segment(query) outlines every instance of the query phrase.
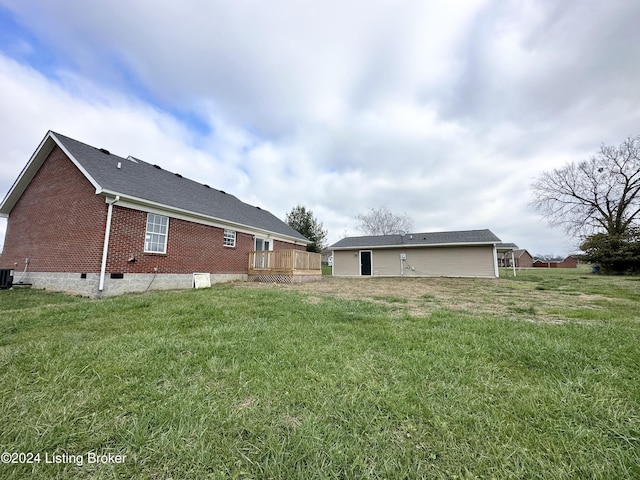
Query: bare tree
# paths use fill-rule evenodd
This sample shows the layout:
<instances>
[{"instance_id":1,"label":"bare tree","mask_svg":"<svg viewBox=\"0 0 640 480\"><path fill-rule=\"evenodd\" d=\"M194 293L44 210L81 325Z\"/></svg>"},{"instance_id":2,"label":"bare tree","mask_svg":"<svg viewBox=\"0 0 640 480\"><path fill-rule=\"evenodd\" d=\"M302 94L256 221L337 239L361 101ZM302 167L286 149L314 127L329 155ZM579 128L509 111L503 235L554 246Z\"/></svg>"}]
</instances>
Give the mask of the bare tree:
<instances>
[{"instance_id":1,"label":"bare tree","mask_svg":"<svg viewBox=\"0 0 640 480\"><path fill-rule=\"evenodd\" d=\"M531 187L535 197L534 204L551 225L564 227L568 233L579 238L599 232L603 232L609 235L622 235L637 226L640 213L640 136L633 138L629 138L618 146L601 146L600 150L590 159L578 163L572 162L559 169L542 173Z\"/></svg>"},{"instance_id":2,"label":"bare tree","mask_svg":"<svg viewBox=\"0 0 640 480\"><path fill-rule=\"evenodd\" d=\"M382 206L377 209L370 208L368 213L358 215L356 218L358 222L357 228L364 233L370 235L383 235L403 233L410 231L413 227L413 221L405 212L401 215L395 214L389 211L387 207Z\"/></svg>"}]
</instances>

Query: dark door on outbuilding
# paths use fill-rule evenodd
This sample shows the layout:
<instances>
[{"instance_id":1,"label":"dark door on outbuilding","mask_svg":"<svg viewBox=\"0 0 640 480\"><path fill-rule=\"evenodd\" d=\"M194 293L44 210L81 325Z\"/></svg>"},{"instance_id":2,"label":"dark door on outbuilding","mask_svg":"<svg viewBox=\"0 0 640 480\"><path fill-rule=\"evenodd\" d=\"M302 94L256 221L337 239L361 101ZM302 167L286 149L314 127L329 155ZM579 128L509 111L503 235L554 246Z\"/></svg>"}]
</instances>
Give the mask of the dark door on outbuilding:
<instances>
[{"instance_id":1,"label":"dark door on outbuilding","mask_svg":"<svg viewBox=\"0 0 640 480\"><path fill-rule=\"evenodd\" d=\"M370 276L372 273L372 251L360 251L360 274Z\"/></svg>"}]
</instances>

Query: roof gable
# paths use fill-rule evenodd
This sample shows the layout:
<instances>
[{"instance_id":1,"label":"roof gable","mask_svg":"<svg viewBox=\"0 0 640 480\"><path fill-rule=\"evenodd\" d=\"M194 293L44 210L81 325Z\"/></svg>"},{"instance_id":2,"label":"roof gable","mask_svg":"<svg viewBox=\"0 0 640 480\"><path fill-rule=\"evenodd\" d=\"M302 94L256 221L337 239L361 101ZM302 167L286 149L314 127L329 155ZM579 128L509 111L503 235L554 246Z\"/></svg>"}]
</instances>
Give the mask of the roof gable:
<instances>
[{"instance_id":1,"label":"roof gable","mask_svg":"<svg viewBox=\"0 0 640 480\"><path fill-rule=\"evenodd\" d=\"M56 145L55 141L52 137L50 132L48 132L36 149L0 204L0 217L7 217L21 196L44 162Z\"/></svg>"},{"instance_id":2,"label":"roof gable","mask_svg":"<svg viewBox=\"0 0 640 480\"><path fill-rule=\"evenodd\" d=\"M491 245L501 242L489 229L481 230L454 231L442 232L410 233L403 235L396 234L392 235L363 236L355 237L347 237L335 243L329 248L334 249L369 248L409 247L428 246L471 245Z\"/></svg>"},{"instance_id":3,"label":"roof gable","mask_svg":"<svg viewBox=\"0 0 640 480\"><path fill-rule=\"evenodd\" d=\"M242 202L235 196L188 179L133 157L124 158L111 154L108 150L96 148L54 132L49 131L0 206L0 214L8 215L24 190L55 145L58 145L94 186L98 194L119 196L131 203L150 206L159 209L174 210L181 213L215 221L220 221L276 234L303 243L310 243L307 239L287 224L266 210Z\"/></svg>"}]
</instances>

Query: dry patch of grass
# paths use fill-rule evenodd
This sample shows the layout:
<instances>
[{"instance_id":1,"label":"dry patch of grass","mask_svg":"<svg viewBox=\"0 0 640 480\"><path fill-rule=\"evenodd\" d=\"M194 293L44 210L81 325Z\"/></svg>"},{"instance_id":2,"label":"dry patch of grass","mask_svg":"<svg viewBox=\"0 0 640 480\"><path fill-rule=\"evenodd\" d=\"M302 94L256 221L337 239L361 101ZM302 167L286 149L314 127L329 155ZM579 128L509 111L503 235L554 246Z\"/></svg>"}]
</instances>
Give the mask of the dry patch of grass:
<instances>
[{"instance_id":1,"label":"dry patch of grass","mask_svg":"<svg viewBox=\"0 0 640 480\"><path fill-rule=\"evenodd\" d=\"M345 300L363 300L390 307L392 315L426 316L443 309L454 312L493 317L510 318L557 323L581 317L591 318L598 317L598 312L607 313L606 295L576 289L575 280L582 280L582 285L601 280L597 277L578 277L579 271L563 272L564 276L547 277L546 272L538 279L539 271L525 271L515 278L486 279L472 278L384 278L380 277L362 278L347 278L324 276L321 281L294 285L251 283L238 284L241 288L262 289L268 288L305 293L308 304L317 304L324 298L337 298ZM576 312L592 312L582 315ZM559 283L558 278L565 279Z\"/></svg>"},{"instance_id":2,"label":"dry patch of grass","mask_svg":"<svg viewBox=\"0 0 640 480\"><path fill-rule=\"evenodd\" d=\"M244 410L252 407L255 405L256 401L255 397L251 396L250 396L248 397L247 397L237 404L236 409L239 410Z\"/></svg>"}]
</instances>

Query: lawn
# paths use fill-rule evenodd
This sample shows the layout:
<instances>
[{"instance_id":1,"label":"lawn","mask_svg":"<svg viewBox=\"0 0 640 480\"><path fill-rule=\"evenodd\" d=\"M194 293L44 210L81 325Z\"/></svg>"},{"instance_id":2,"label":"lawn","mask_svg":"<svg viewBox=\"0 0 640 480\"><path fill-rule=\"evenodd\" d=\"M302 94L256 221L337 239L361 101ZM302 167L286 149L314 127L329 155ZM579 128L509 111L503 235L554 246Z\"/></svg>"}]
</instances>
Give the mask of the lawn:
<instances>
[{"instance_id":1,"label":"lawn","mask_svg":"<svg viewBox=\"0 0 640 480\"><path fill-rule=\"evenodd\" d=\"M196 478L581 478L640 478L640 278L592 276L586 271L530 270L497 280L465 279L340 279L329 277L310 285L276 286L237 283L198 290L147 293L95 300L33 290L0 291L0 451L24 455L3 455L0 478Z\"/></svg>"}]
</instances>

